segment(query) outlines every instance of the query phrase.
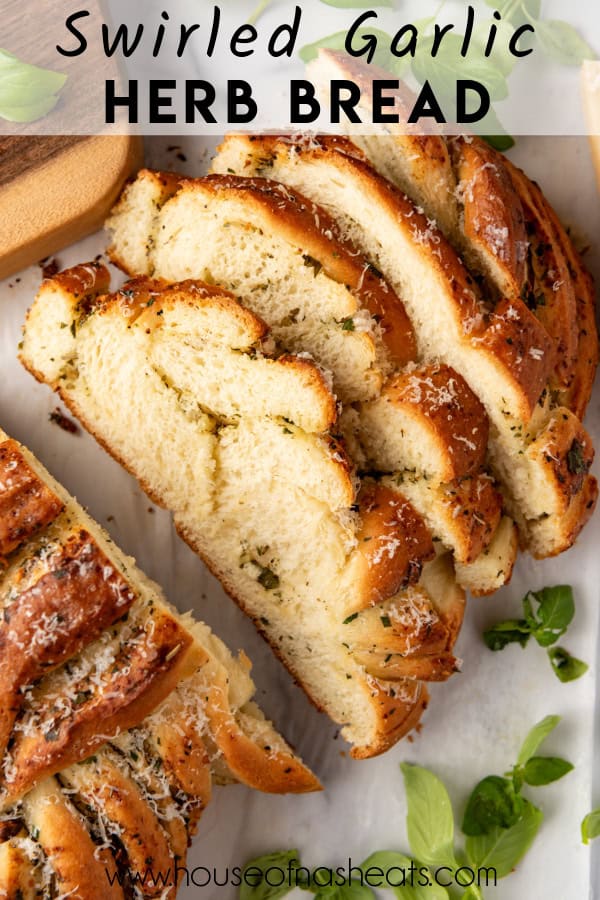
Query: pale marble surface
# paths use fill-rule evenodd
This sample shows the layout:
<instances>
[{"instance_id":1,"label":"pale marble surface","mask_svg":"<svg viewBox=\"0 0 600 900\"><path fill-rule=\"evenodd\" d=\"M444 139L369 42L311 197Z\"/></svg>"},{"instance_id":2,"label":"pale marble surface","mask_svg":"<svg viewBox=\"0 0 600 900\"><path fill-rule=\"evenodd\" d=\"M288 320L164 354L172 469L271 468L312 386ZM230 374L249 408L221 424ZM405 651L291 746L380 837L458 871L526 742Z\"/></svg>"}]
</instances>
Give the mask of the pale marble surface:
<instances>
[{"instance_id":1,"label":"pale marble surface","mask_svg":"<svg viewBox=\"0 0 600 900\"><path fill-rule=\"evenodd\" d=\"M524 556L519 562L511 585L489 600L471 600L457 651L464 661L463 673L434 689L431 706L424 718L422 733L374 761L350 761L334 727L310 705L249 624L194 555L174 534L168 513L155 510L134 481L87 436L73 437L48 422L48 414L57 403L46 387L36 384L15 359L23 318L41 276L36 266L0 286L0 422L7 431L27 444L155 580L160 581L170 598L182 609L194 608L232 648L243 647L253 660L259 702L325 783L325 793L297 798L263 796L238 786L219 791L204 818L189 857L189 865L217 867L220 880L227 866L240 865L255 854L296 846L307 865L358 863L375 849L406 849L404 793L398 763L403 760L417 761L434 769L448 784L458 809L479 777L492 772L502 773L515 759L522 738L534 722L552 712L565 719L545 748L576 763L576 770L556 785L530 791L542 807L547 817L536 843L519 870L488 895L499 900L580 900L591 895L589 873L590 850L579 843L579 822L592 804L593 739L600 570L598 551L600 520L597 516L572 551L555 560L538 563ZM592 663L591 671L577 683L562 685L552 676L544 651L532 646L525 652L514 646L492 655L479 639L483 626L502 617L518 613L520 598L527 589L560 582L574 584L578 604L576 619L565 642L572 653ZM561 215L593 244L587 259L600 277L600 211L586 143L578 139L521 139L513 157L539 179ZM207 147L194 139L171 141L156 139L149 146L149 162L201 173ZM105 246L102 234L58 254L62 266L94 257ZM234 900L234 888L183 889L181 899ZM600 389L597 385L587 423L600 447ZM183 165L166 146L180 142L189 160ZM594 799L600 804L599 784Z\"/></svg>"}]
</instances>

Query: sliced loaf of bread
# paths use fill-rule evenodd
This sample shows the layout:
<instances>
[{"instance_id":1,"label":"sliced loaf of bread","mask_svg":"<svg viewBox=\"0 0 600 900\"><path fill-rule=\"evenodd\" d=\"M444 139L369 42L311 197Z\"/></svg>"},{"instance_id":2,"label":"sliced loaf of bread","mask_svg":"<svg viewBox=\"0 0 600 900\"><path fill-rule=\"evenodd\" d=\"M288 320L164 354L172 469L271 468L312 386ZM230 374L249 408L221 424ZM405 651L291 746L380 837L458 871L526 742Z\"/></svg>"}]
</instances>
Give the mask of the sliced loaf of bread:
<instances>
[{"instance_id":1,"label":"sliced loaf of bread","mask_svg":"<svg viewBox=\"0 0 600 900\"><path fill-rule=\"evenodd\" d=\"M588 474L593 456L591 440L574 414L554 399L550 388L556 369L556 344L549 332L519 296L501 297L494 301L480 293L477 283L432 221L363 158L358 148L347 150L348 141L326 139L295 142L271 137L238 135L226 139L213 166L217 169L272 177L318 199L342 230L378 268L403 302L414 326L420 359L428 362L440 360L459 372L484 405L490 421L488 459L503 489L507 510L520 526L522 542L537 557L551 556L570 547L593 510L597 494L596 480ZM374 155L375 138L369 138L369 152Z\"/></svg>"},{"instance_id":2,"label":"sliced loaf of bread","mask_svg":"<svg viewBox=\"0 0 600 900\"><path fill-rule=\"evenodd\" d=\"M423 368L413 375L416 348L412 334L407 331L403 305L375 265L355 247L324 209L291 189L267 180L216 176L179 183L162 206L164 177L144 170L124 193L107 224L113 236L111 255L126 271L140 265L139 246L149 247L143 269L162 277L192 276L225 283L245 305L264 317L284 349L308 348L317 362L332 371L334 388L347 406L338 426L345 441L361 459L362 468L374 468L385 473L387 462L377 458L377 435L364 428L359 436L351 427L352 403L378 402L403 419L402 441L395 440L395 449L426 445L430 461L445 447L447 478L453 482L469 474L476 475L486 453L488 424L485 411L461 378L448 367ZM371 288L366 294L365 307L334 320L340 342L336 354L330 354L323 342L331 296L340 290L346 295L353 278L357 278L361 297L370 283L377 286L379 300L374 306ZM377 383L371 381L366 401L364 379L357 385L361 370L355 344L347 336L379 340L385 365L379 366ZM488 593L506 582L512 570L508 544L493 580L478 581L472 562L460 556L462 584L477 593ZM424 391L422 403L408 392L403 403L398 392L385 389L385 402L381 399L385 376L393 377L406 367L413 381L434 379L436 390ZM234 264L218 250L232 233L241 235ZM501 500L487 481L487 501L481 512L489 511L494 496L498 512ZM491 552L493 529L480 531L481 548ZM442 540L455 534L444 525L437 530L431 516L433 537ZM417 466L412 481L428 479L431 473ZM311 260L312 273L307 283L301 261ZM152 232L144 238L138 223L147 226L151 218ZM264 275L265 255L276 275ZM312 290L318 299L313 313L308 305ZM374 314L370 321L371 337L363 331L371 310ZM394 469L411 467L411 460L394 463ZM148 218L149 191L153 191L152 216ZM350 260L353 272L344 271L342 262ZM461 546L462 534L456 535L456 547ZM416 503L427 494L415 492ZM511 544L514 562L516 539ZM455 543L443 544L455 551Z\"/></svg>"},{"instance_id":3,"label":"sliced loaf of bread","mask_svg":"<svg viewBox=\"0 0 600 900\"><path fill-rule=\"evenodd\" d=\"M436 552L426 523L402 493L373 479L360 482L345 451L326 431L335 421L335 404L319 369L307 359L274 355L266 325L222 289L193 282L174 284L136 279L111 296L98 296L98 285L106 286L103 268L79 267L44 283L28 316L22 352L23 363L39 378L52 385L91 432L136 475L153 498L173 510L177 528L257 625L314 701L341 725L356 757L372 755L387 748L416 724L428 697L421 679L439 680L457 667L451 651L463 613L464 594L456 585L450 555Z\"/></svg>"}]
</instances>

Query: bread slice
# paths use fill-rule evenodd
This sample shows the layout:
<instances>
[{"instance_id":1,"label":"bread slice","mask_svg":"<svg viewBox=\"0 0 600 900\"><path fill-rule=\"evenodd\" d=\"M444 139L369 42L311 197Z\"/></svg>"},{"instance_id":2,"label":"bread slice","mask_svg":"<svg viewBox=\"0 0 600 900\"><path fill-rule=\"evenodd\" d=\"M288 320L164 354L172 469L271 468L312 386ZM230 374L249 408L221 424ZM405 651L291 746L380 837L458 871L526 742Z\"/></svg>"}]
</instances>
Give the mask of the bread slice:
<instances>
[{"instance_id":1,"label":"bread slice","mask_svg":"<svg viewBox=\"0 0 600 900\"><path fill-rule=\"evenodd\" d=\"M411 653L415 658L451 653L465 598L455 586L451 561L445 556L438 562L428 528L406 498L375 481L359 482L343 449L325 430L331 417L332 397L318 368L305 359L273 356L265 325L225 291L192 282L172 285L132 281L115 294L99 298L84 266L44 283L28 316L22 351L23 362L36 376L52 385L91 432L138 477L154 499L173 510L176 527L252 619L318 706L341 725L356 757L382 752L416 724L428 697L419 675L380 680L355 655L365 649L394 652L404 613L416 596L429 629L415 626ZM431 590L423 582L428 564L444 571ZM280 372L285 390L275 389L267 374ZM184 475L188 460L197 461L193 475ZM435 644L428 639L435 622L437 630ZM418 662L418 673L435 669ZM240 365L247 374L240 391ZM104 286L105 272L98 270L98 282ZM72 339L58 346L67 331Z\"/></svg>"},{"instance_id":2,"label":"bread slice","mask_svg":"<svg viewBox=\"0 0 600 900\"><path fill-rule=\"evenodd\" d=\"M106 741L137 725L155 710L186 678L196 682L207 665L220 666L213 658L222 659L221 670L246 681L246 690L253 685L248 677L236 673L240 666L206 628L178 615L167 603L157 587L148 580L26 449L0 431L0 554L4 562L0 579L0 600L3 614L0 626L0 741L2 757L1 808L7 807L54 773L88 756ZM314 789L317 780L288 752L270 763L272 788L299 790ZM246 770L239 768L239 778L251 782L257 778L255 763L247 760ZM226 695L218 708L227 709Z\"/></svg>"},{"instance_id":3,"label":"bread slice","mask_svg":"<svg viewBox=\"0 0 600 900\"><path fill-rule=\"evenodd\" d=\"M143 170L122 196L106 225L113 234L112 259L131 275L150 274L172 281L194 278L228 288L255 313L268 319L275 339L292 352L309 352L336 376L335 391L342 401L375 397L393 361L405 362L414 356L414 336L402 304L383 280L353 248L339 240L334 223L312 204L277 185L227 177L183 181L170 198L164 182L173 187L179 183L171 177ZM181 228L182 220L193 227Z\"/></svg>"},{"instance_id":4,"label":"bread slice","mask_svg":"<svg viewBox=\"0 0 600 900\"><path fill-rule=\"evenodd\" d=\"M554 555L569 547L592 512L598 487L588 472L593 454L591 442L581 423L575 428L569 410L556 404L547 389L555 369L553 339L520 297L501 298L493 305L484 303L476 284L440 232L394 187L361 158L359 149L346 154L341 143L333 144L327 139L295 143L287 139L238 135L226 138L213 168L275 178L319 200L344 231L383 274L403 301L410 315L422 360L440 359L460 373L484 405L490 420L489 459L504 491L508 513L519 522L522 541L536 557ZM539 451L545 446L552 447L552 460Z\"/></svg>"}]
</instances>

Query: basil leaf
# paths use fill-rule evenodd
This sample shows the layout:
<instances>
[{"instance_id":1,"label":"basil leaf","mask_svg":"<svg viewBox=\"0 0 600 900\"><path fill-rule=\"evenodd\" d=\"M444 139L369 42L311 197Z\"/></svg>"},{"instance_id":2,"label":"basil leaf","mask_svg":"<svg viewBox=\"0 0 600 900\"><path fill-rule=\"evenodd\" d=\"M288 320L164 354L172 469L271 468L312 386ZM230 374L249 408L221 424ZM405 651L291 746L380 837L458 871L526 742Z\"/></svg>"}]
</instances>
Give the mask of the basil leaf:
<instances>
[{"instance_id":1,"label":"basil leaf","mask_svg":"<svg viewBox=\"0 0 600 900\"><path fill-rule=\"evenodd\" d=\"M412 853L418 860L433 867L445 865L456 866L453 847L454 835L454 823L451 803L446 789L440 779L427 769L411 764L401 763L400 767L403 774L408 806L407 821L407 832Z\"/></svg>"},{"instance_id":2,"label":"basil leaf","mask_svg":"<svg viewBox=\"0 0 600 900\"><path fill-rule=\"evenodd\" d=\"M553 59L563 65L570 66L579 66L584 60L597 58L596 53L569 23L559 20L538 20L535 25L535 32L540 45L546 54Z\"/></svg>"},{"instance_id":3,"label":"basil leaf","mask_svg":"<svg viewBox=\"0 0 600 900\"><path fill-rule=\"evenodd\" d=\"M15 122L28 122L40 118L50 112L58 100L58 94L66 82L66 75L25 63L8 51L0 49L0 117Z\"/></svg>"},{"instance_id":4,"label":"basil leaf","mask_svg":"<svg viewBox=\"0 0 600 900\"><path fill-rule=\"evenodd\" d=\"M406 886L394 887L393 890L397 900L448 900L449 896L447 889L440 885L434 883L433 877L426 874L427 870L422 866L417 866L416 871L419 873L414 880L414 885L407 884ZM420 883L426 878L429 880L430 884L424 884Z\"/></svg>"},{"instance_id":5,"label":"basil leaf","mask_svg":"<svg viewBox=\"0 0 600 900\"><path fill-rule=\"evenodd\" d=\"M514 868L527 852L536 836L543 819L543 813L527 800L523 800L522 814L516 823L508 829L496 828L488 834L468 837L466 841L466 851L471 864L477 866L495 868L497 877L502 878L511 873Z\"/></svg>"},{"instance_id":6,"label":"basil leaf","mask_svg":"<svg viewBox=\"0 0 600 900\"><path fill-rule=\"evenodd\" d=\"M449 896L448 891L440 885L434 884L432 875L425 866L420 865L403 854L392 851L379 851L370 855L360 866L370 887L388 889L392 889L398 900L448 900ZM426 879L433 883L425 884ZM369 870L374 870L368 875ZM385 879L389 874L389 880Z\"/></svg>"},{"instance_id":7,"label":"basil leaf","mask_svg":"<svg viewBox=\"0 0 600 900\"><path fill-rule=\"evenodd\" d=\"M509 643L519 643L521 647L525 647L530 637L530 629L524 619L518 620L514 619L497 623L483 633L483 638L486 645L491 651L498 651L504 649Z\"/></svg>"},{"instance_id":8,"label":"basil leaf","mask_svg":"<svg viewBox=\"0 0 600 900\"><path fill-rule=\"evenodd\" d=\"M375 900L375 896L372 890L368 887L360 884L360 882L350 882L352 883L337 887L331 896L333 900Z\"/></svg>"},{"instance_id":9,"label":"basil leaf","mask_svg":"<svg viewBox=\"0 0 600 900\"><path fill-rule=\"evenodd\" d=\"M365 875L365 879L369 886L375 888L383 888L390 887L385 878L386 874L393 870L402 870L403 873L410 869L411 863L410 858L398 852L390 851L379 851L373 853L361 863L360 868ZM382 870L383 874L381 877L375 873L367 876L368 869L373 869ZM401 876L395 874L394 881L402 881Z\"/></svg>"},{"instance_id":10,"label":"basil leaf","mask_svg":"<svg viewBox=\"0 0 600 900\"><path fill-rule=\"evenodd\" d=\"M501 12L504 20L515 25L521 25L526 19L528 14L535 18L539 16L541 5L541 0L526 0L523 3L522 0L485 0L487 5Z\"/></svg>"},{"instance_id":11,"label":"basil leaf","mask_svg":"<svg viewBox=\"0 0 600 900\"><path fill-rule=\"evenodd\" d=\"M417 52L411 64L414 76L422 84L428 79L439 96L444 96L455 82L457 77L474 80L483 83L487 88L493 100L503 100L509 95L505 76L495 65L493 61L481 57L479 53L463 58L460 53L464 37L447 33L436 57L432 57L433 37L422 38L419 42Z\"/></svg>"},{"instance_id":12,"label":"basil leaf","mask_svg":"<svg viewBox=\"0 0 600 900\"><path fill-rule=\"evenodd\" d=\"M362 9L382 7L393 8L394 6L394 0L321 0L321 2L327 5L339 8L358 8Z\"/></svg>"},{"instance_id":13,"label":"basil leaf","mask_svg":"<svg viewBox=\"0 0 600 900\"><path fill-rule=\"evenodd\" d=\"M525 765L523 771L523 777L526 783L532 786L539 786L548 784L560 779L567 774L574 768L572 764L566 760L556 757L542 757L534 756L529 759Z\"/></svg>"},{"instance_id":14,"label":"basil leaf","mask_svg":"<svg viewBox=\"0 0 600 900\"><path fill-rule=\"evenodd\" d=\"M534 20L539 18L541 11L541 0L525 0L522 4L522 9L525 14L526 15Z\"/></svg>"},{"instance_id":15,"label":"basil leaf","mask_svg":"<svg viewBox=\"0 0 600 900\"><path fill-rule=\"evenodd\" d=\"M275 900L288 894L295 886L295 879L292 871L300 866L298 850L292 849L287 851L281 851L261 856L250 861L244 866L239 896L241 900ZM281 886L270 886L266 878L269 869L276 870L277 877L281 875L281 869L286 873L286 880ZM278 882L280 878L272 878L273 882ZM287 878L288 870L291 874L291 878Z\"/></svg>"},{"instance_id":16,"label":"basil leaf","mask_svg":"<svg viewBox=\"0 0 600 900\"><path fill-rule=\"evenodd\" d=\"M553 647L548 650L548 654L553 669L560 681L564 683L576 680L583 676L587 672L589 668L588 664L581 660L570 655L568 651L561 647Z\"/></svg>"},{"instance_id":17,"label":"basil leaf","mask_svg":"<svg viewBox=\"0 0 600 900\"><path fill-rule=\"evenodd\" d=\"M518 59L512 55L508 49L509 43L514 33L514 27L507 21L495 22L497 34L493 49L488 59L503 75L507 76L513 71ZM482 57L488 44L490 21L481 21L474 26L470 47Z\"/></svg>"},{"instance_id":18,"label":"basil leaf","mask_svg":"<svg viewBox=\"0 0 600 900\"><path fill-rule=\"evenodd\" d=\"M325 867L319 867L313 874L312 883L317 887L321 873L325 879L325 872L327 872L326 883L315 891L315 896L321 900L375 900L375 896L372 890L368 886L362 885L357 881L353 881L349 883L338 884L340 876L334 871Z\"/></svg>"},{"instance_id":19,"label":"basil leaf","mask_svg":"<svg viewBox=\"0 0 600 900\"><path fill-rule=\"evenodd\" d=\"M299 52L300 58L306 63L316 58L321 48L345 51L345 45L347 30L331 34L301 48ZM364 38L369 35L374 35L377 39L377 49L373 59L374 63L385 68L391 64L391 56L389 49L392 39L390 35L375 28L362 28L357 30L355 40ZM397 62L402 61L398 58Z\"/></svg>"},{"instance_id":20,"label":"basil leaf","mask_svg":"<svg viewBox=\"0 0 600 900\"><path fill-rule=\"evenodd\" d=\"M468 801L462 824L462 830L466 835L473 836L487 834L496 827L507 828L515 824L521 813L522 804L517 796L510 781L503 777L491 775L485 778L476 785Z\"/></svg>"},{"instance_id":21,"label":"basil leaf","mask_svg":"<svg viewBox=\"0 0 600 900\"><path fill-rule=\"evenodd\" d=\"M273 0L260 0L258 5L248 19L247 22L248 25L254 25L259 19L269 6L272 4Z\"/></svg>"},{"instance_id":22,"label":"basil leaf","mask_svg":"<svg viewBox=\"0 0 600 900\"><path fill-rule=\"evenodd\" d=\"M483 135L482 138L493 148L501 152L505 152L511 149L515 144L515 139L506 133L505 135Z\"/></svg>"},{"instance_id":23,"label":"basil leaf","mask_svg":"<svg viewBox=\"0 0 600 900\"><path fill-rule=\"evenodd\" d=\"M534 630L539 627L540 623L534 613L532 600L536 599L536 595L530 591L522 598L522 604L526 621L530 629Z\"/></svg>"},{"instance_id":24,"label":"basil leaf","mask_svg":"<svg viewBox=\"0 0 600 900\"><path fill-rule=\"evenodd\" d=\"M584 844L588 844L592 840L599 836L600 836L600 809L596 809L589 813L583 820L581 824L581 828L582 840Z\"/></svg>"},{"instance_id":25,"label":"basil leaf","mask_svg":"<svg viewBox=\"0 0 600 900\"><path fill-rule=\"evenodd\" d=\"M575 614L575 607L572 588L567 585L559 585L554 587L547 587L538 592L529 592L527 598L533 597L539 605L537 611L537 617L540 623L539 627L533 632L536 640L540 645L546 647L552 644L565 633Z\"/></svg>"},{"instance_id":26,"label":"basil leaf","mask_svg":"<svg viewBox=\"0 0 600 900\"><path fill-rule=\"evenodd\" d=\"M524 766L530 758L534 756L537 750L546 738L557 726L561 720L561 717L556 715L549 715L536 724L527 735L522 745L517 761L517 766Z\"/></svg>"}]
</instances>

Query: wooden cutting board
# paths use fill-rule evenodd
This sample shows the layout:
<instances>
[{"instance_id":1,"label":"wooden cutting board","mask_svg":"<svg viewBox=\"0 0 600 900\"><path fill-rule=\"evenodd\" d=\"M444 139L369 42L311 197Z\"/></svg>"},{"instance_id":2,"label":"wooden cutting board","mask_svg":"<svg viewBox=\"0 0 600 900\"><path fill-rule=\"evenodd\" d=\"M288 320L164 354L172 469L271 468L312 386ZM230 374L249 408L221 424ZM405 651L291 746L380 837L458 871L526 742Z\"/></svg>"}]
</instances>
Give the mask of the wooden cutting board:
<instances>
[{"instance_id":1,"label":"wooden cutting board","mask_svg":"<svg viewBox=\"0 0 600 900\"><path fill-rule=\"evenodd\" d=\"M0 278L4 278L74 242L100 228L125 179L142 165L143 149L141 138L130 136L102 135L85 137L67 136L22 136L0 137Z\"/></svg>"},{"instance_id":2,"label":"wooden cutting board","mask_svg":"<svg viewBox=\"0 0 600 900\"><path fill-rule=\"evenodd\" d=\"M27 62L64 72L68 77L56 106L42 121L18 126L0 119L0 278L4 278L74 242L99 228L126 178L142 164L142 138L116 134L93 135L103 126L97 120L98 110L103 108L103 78L114 77L118 84L122 76L114 58L105 59L98 40L91 40L85 54L79 57L57 57L56 42L70 43L63 23L75 7L67 0L55 0L51 3L41 3L37 0L0 0L3 27L0 45ZM103 0L91 0L85 6L89 13L84 26L89 36L97 35L107 15ZM78 137L67 133L73 131L73 122L80 129Z\"/></svg>"}]
</instances>

